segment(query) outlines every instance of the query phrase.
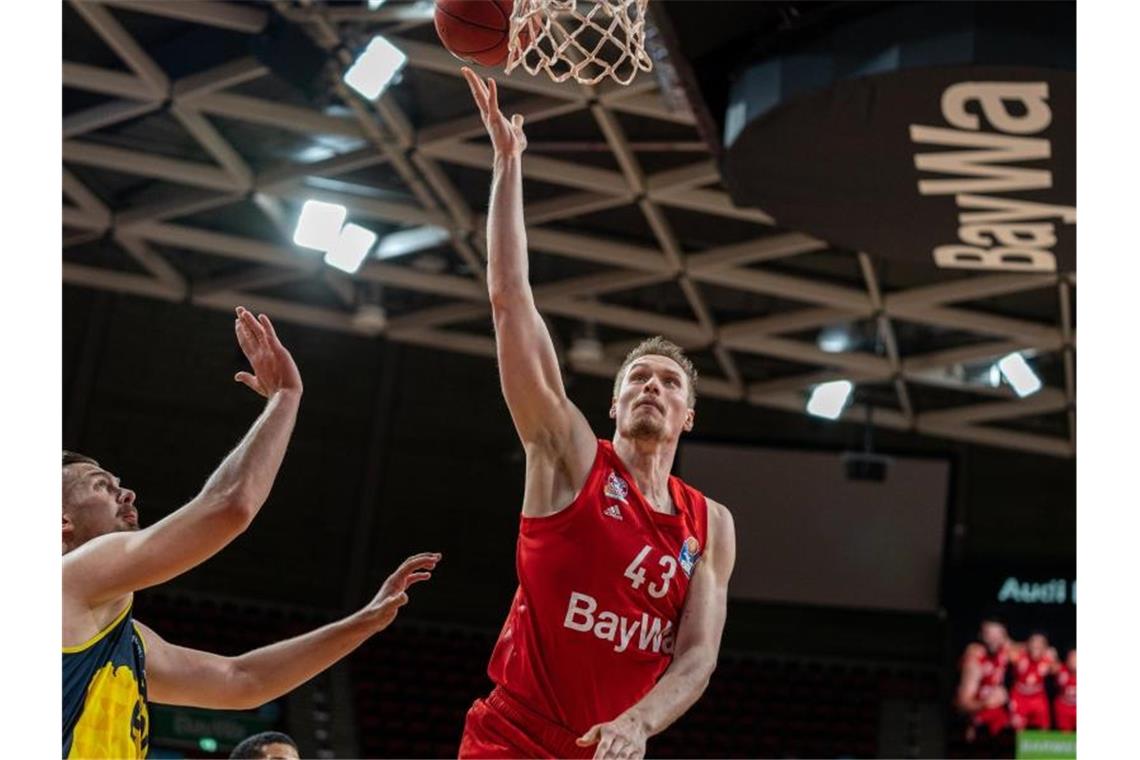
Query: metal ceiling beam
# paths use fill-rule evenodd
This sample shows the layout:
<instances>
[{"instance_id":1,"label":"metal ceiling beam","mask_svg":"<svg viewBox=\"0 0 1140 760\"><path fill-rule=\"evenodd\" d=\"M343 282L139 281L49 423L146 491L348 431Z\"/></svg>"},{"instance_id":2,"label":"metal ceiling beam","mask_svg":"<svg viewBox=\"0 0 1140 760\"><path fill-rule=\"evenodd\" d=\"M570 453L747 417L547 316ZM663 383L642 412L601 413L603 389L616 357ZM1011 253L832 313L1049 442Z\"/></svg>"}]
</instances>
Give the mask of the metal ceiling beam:
<instances>
[{"instance_id":1,"label":"metal ceiling beam","mask_svg":"<svg viewBox=\"0 0 1140 760\"><path fill-rule=\"evenodd\" d=\"M93 287L127 294L151 297L174 302L181 301L183 297L182 292L148 276L132 273L118 272L104 268L88 266L64 261L62 267L63 283L86 287Z\"/></svg>"},{"instance_id":2,"label":"metal ceiling beam","mask_svg":"<svg viewBox=\"0 0 1140 760\"><path fill-rule=\"evenodd\" d=\"M161 101L148 101L117 100L91 107L65 116L63 120L63 138L68 139L115 124L135 118L157 110L163 106Z\"/></svg>"},{"instance_id":3,"label":"metal ceiling beam","mask_svg":"<svg viewBox=\"0 0 1140 760\"><path fill-rule=\"evenodd\" d=\"M210 189L228 191L243 190L224 170L212 166L83 141L67 140L63 144L63 160L75 163Z\"/></svg>"},{"instance_id":4,"label":"metal ceiling beam","mask_svg":"<svg viewBox=\"0 0 1140 760\"><path fill-rule=\"evenodd\" d=\"M1059 329L1031 321L998 316L952 307L900 304L887 298L886 310L890 315L908 321L972 331L995 336L1007 337L1025 341L1050 350L1058 349L1064 342Z\"/></svg>"},{"instance_id":5,"label":"metal ceiling beam","mask_svg":"<svg viewBox=\"0 0 1140 760\"><path fill-rule=\"evenodd\" d=\"M648 176L646 180L648 190L662 192L698 187L719 180L720 176L719 170L715 162L711 160L702 160L678 168L661 171Z\"/></svg>"},{"instance_id":6,"label":"metal ceiling beam","mask_svg":"<svg viewBox=\"0 0 1140 760\"><path fill-rule=\"evenodd\" d=\"M1050 274L1007 274L973 276L944 283L912 288L886 297L887 307L916 304L923 305L936 305L981 299L1052 286L1057 280L1057 276Z\"/></svg>"},{"instance_id":7,"label":"metal ceiling beam","mask_svg":"<svg viewBox=\"0 0 1140 760\"><path fill-rule=\"evenodd\" d=\"M152 249L147 243L142 240L117 231L114 237L116 243L144 268L158 281L169 288L173 292L177 292L185 295L188 291L187 279L160 254Z\"/></svg>"},{"instance_id":8,"label":"metal ceiling beam","mask_svg":"<svg viewBox=\"0 0 1140 760\"><path fill-rule=\"evenodd\" d=\"M587 191L626 196L628 191L621 173L537 155L529 155L524 163L523 174L525 178ZM421 146L422 152L443 161L473 168L490 173L493 158L492 149L488 146L454 142Z\"/></svg>"},{"instance_id":9,"label":"metal ceiling beam","mask_svg":"<svg viewBox=\"0 0 1140 760\"><path fill-rule=\"evenodd\" d=\"M65 60L62 65L62 80L64 86L135 100L151 100L161 103L164 97L155 91L141 78L132 74Z\"/></svg>"},{"instance_id":10,"label":"metal ceiling beam","mask_svg":"<svg viewBox=\"0 0 1140 760\"><path fill-rule=\"evenodd\" d=\"M71 6L110 47L118 56L147 86L151 94L156 97L165 98L170 88L170 81L162 70L119 23L108 10L98 3L73 0Z\"/></svg>"},{"instance_id":11,"label":"metal ceiling beam","mask_svg":"<svg viewBox=\"0 0 1140 760\"><path fill-rule=\"evenodd\" d=\"M62 175L62 191L89 217L105 226L110 224L112 215L106 204L79 180L73 173L64 167Z\"/></svg>"},{"instance_id":12,"label":"metal ceiling beam","mask_svg":"<svg viewBox=\"0 0 1140 760\"><path fill-rule=\"evenodd\" d=\"M581 216L596 212L630 204L635 200L632 194L626 196L606 195L584 191L568 193L551 199L530 204L526 210L526 218L528 225L539 225L576 216Z\"/></svg>"},{"instance_id":13,"label":"metal ceiling beam","mask_svg":"<svg viewBox=\"0 0 1140 760\"><path fill-rule=\"evenodd\" d=\"M822 283L818 281L752 269L701 269L691 272L694 279L735 289L755 292L780 298L849 309L858 312L869 312L871 308L868 295L862 290Z\"/></svg>"},{"instance_id":14,"label":"metal ceiling beam","mask_svg":"<svg viewBox=\"0 0 1140 760\"><path fill-rule=\"evenodd\" d=\"M865 252L858 252L857 258L873 311L877 314L877 329L890 364L894 386L901 411L907 422L909 427L913 427L915 416L902 367L896 336L890 318L884 310L883 297L871 258Z\"/></svg>"},{"instance_id":15,"label":"metal ceiling beam","mask_svg":"<svg viewBox=\"0 0 1140 760\"><path fill-rule=\"evenodd\" d=\"M201 190L187 190L184 194L161 199L150 203L134 206L116 212L114 216L115 225L121 229L126 229L141 222L150 221L158 221L191 215L243 201L245 197L244 193L232 191L224 194L206 193Z\"/></svg>"},{"instance_id":16,"label":"metal ceiling beam","mask_svg":"<svg viewBox=\"0 0 1140 760\"><path fill-rule=\"evenodd\" d=\"M252 56L246 56L191 75L175 80L172 86L172 97L178 102L189 103L200 97L248 82L253 81L269 73L269 69Z\"/></svg>"},{"instance_id":17,"label":"metal ceiling beam","mask_svg":"<svg viewBox=\"0 0 1140 760\"><path fill-rule=\"evenodd\" d=\"M597 238L590 236L538 227L527 227L528 248L535 250L558 254L572 258L610 264L616 266L654 272L669 272L668 264L661 252L652 248Z\"/></svg>"},{"instance_id":18,"label":"metal ceiling beam","mask_svg":"<svg viewBox=\"0 0 1140 760\"><path fill-rule=\"evenodd\" d=\"M678 190L650 190L651 200L666 206L682 208L745 221L750 221L769 226L776 224L772 217L759 209L738 207L734 204L728 194L718 190L708 190L693 188Z\"/></svg>"},{"instance_id":19,"label":"metal ceiling beam","mask_svg":"<svg viewBox=\"0 0 1140 760\"><path fill-rule=\"evenodd\" d=\"M722 324L719 329L719 335L727 337L746 335L776 335L806 330L833 324L846 323L858 318L870 316L870 311L862 313L846 310L822 307L820 308L805 308L763 317Z\"/></svg>"},{"instance_id":20,"label":"metal ceiling beam","mask_svg":"<svg viewBox=\"0 0 1140 760\"><path fill-rule=\"evenodd\" d=\"M169 108L171 113L187 131L214 159L223 170L228 173L237 187L244 191L250 190L253 185L253 172L243 159L208 120L195 110L187 106L176 103Z\"/></svg>"},{"instance_id":21,"label":"metal ceiling beam","mask_svg":"<svg viewBox=\"0 0 1140 760\"><path fill-rule=\"evenodd\" d=\"M868 372L878 376L889 376L891 371L888 360L863 352L828 353L811 344L800 341L764 335L749 334L726 336L722 334L720 343L733 350L772 356L796 362Z\"/></svg>"},{"instance_id":22,"label":"metal ceiling beam","mask_svg":"<svg viewBox=\"0 0 1140 760\"><path fill-rule=\"evenodd\" d=\"M918 432L938 437L944 437L979 444L1014 449L1063 458L1071 458L1074 453L1074 447L1070 442L1057 438L1008 430L964 425L939 425L926 423L920 414L915 427Z\"/></svg>"},{"instance_id":23,"label":"metal ceiling beam","mask_svg":"<svg viewBox=\"0 0 1140 760\"><path fill-rule=\"evenodd\" d=\"M920 416L925 424L937 426L954 426L1018 418L1034 415L1051 413L1064 410L1067 405L1064 391L1054 388L1044 388L1033 395L1023 399L989 402L924 413Z\"/></svg>"},{"instance_id":24,"label":"metal ceiling beam","mask_svg":"<svg viewBox=\"0 0 1140 760\"><path fill-rule=\"evenodd\" d=\"M101 0L106 4L137 12L196 23L251 34L255 34L263 30L268 20L268 13L250 4L199 0L178 0L174 2L167 0Z\"/></svg>"},{"instance_id":25,"label":"metal ceiling beam","mask_svg":"<svg viewBox=\"0 0 1140 760\"><path fill-rule=\"evenodd\" d=\"M783 258L825 249L829 247L826 243L801 233L794 232L773 235L710 249L701 253L691 254L687 256L687 269L692 272L745 265L773 259Z\"/></svg>"},{"instance_id":26,"label":"metal ceiling beam","mask_svg":"<svg viewBox=\"0 0 1140 760\"><path fill-rule=\"evenodd\" d=\"M194 108L208 114L226 117L273 128L303 134L327 134L354 137L363 139L366 135L359 125L352 119L324 114L312 109L283 104L252 97L223 92L213 92L194 96L192 101Z\"/></svg>"},{"instance_id":27,"label":"metal ceiling beam","mask_svg":"<svg viewBox=\"0 0 1140 760\"><path fill-rule=\"evenodd\" d=\"M420 128L416 134L415 143L420 146L438 144L454 141L460 141L482 136L486 131L480 114L476 113L448 121ZM526 122L530 124L574 112L581 108L580 103L539 96L510 105L509 112L523 115Z\"/></svg>"}]
</instances>

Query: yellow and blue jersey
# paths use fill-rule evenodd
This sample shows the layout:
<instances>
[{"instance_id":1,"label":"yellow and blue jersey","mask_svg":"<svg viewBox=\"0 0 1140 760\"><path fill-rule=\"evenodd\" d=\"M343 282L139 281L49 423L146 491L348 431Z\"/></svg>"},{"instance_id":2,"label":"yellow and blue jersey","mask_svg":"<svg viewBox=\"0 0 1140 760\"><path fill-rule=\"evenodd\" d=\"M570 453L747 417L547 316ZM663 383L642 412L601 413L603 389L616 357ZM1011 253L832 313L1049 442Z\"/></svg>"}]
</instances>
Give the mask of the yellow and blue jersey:
<instances>
[{"instance_id":1,"label":"yellow and blue jersey","mask_svg":"<svg viewBox=\"0 0 1140 760\"><path fill-rule=\"evenodd\" d=\"M63 648L63 758L145 758L148 750L149 723L146 699L145 650L142 638L131 617L131 604L127 607L99 634L79 646Z\"/></svg>"}]
</instances>

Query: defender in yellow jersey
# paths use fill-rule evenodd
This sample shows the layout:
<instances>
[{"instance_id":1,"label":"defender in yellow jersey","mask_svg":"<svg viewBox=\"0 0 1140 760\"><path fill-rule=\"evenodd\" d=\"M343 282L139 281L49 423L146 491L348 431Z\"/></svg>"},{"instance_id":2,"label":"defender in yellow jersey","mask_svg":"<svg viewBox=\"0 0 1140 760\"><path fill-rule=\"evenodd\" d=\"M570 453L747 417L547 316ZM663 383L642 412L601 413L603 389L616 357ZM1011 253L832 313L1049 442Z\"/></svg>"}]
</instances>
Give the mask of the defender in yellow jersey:
<instances>
[{"instance_id":1,"label":"defender in yellow jersey","mask_svg":"<svg viewBox=\"0 0 1140 760\"><path fill-rule=\"evenodd\" d=\"M229 454L193 500L153 525L140 530L134 493L90 457L63 451L62 481L63 615L63 721L62 750L64 758L145 758L149 743L148 701L220 709L250 709L283 695L346 656L372 635L388 626L407 599L407 587L430 576L441 555L427 552L409 557L384 583L372 601L356 613L309 633L231 658L173 645L131 616L133 592L174 578L214 555L247 528L267 498L290 439L302 390L301 378L292 357L279 340L269 319L238 307L235 328L238 341L254 372L239 372L234 378L267 399L266 407L239 445Z\"/></svg>"}]
</instances>

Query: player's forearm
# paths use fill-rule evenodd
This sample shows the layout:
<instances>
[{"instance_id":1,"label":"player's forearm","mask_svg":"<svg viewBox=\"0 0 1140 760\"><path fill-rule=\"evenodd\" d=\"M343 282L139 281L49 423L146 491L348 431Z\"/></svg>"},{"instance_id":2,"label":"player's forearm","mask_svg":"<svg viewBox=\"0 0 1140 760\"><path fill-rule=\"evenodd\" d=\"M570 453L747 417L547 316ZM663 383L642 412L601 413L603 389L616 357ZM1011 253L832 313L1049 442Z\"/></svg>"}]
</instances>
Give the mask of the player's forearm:
<instances>
[{"instance_id":1,"label":"player's forearm","mask_svg":"<svg viewBox=\"0 0 1140 760\"><path fill-rule=\"evenodd\" d=\"M663 731L685 713L699 698L707 687L716 664L717 652L710 648L696 647L676 657L651 691L626 712L644 728L647 736L653 736Z\"/></svg>"},{"instance_id":2,"label":"player's forearm","mask_svg":"<svg viewBox=\"0 0 1140 760\"><path fill-rule=\"evenodd\" d=\"M237 703L248 709L259 706L289 692L330 667L356 649L376 631L376 622L362 611L308 633L255 650L233 658L233 681Z\"/></svg>"},{"instance_id":3,"label":"player's forearm","mask_svg":"<svg viewBox=\"0 0 1140 760\"><path fill-rule=\"evenodd\" d=\"M487 225L488 259L488 285L492 304L519 298L530 299L528 265L522 191L521 155L496 154L495 159Z\"/></svg>"},{"instance_id":4,"label":"player's forearm","mask_svg":"<svg viewBox=\"0 0 1140 760\"><path fill-rule=\"evenodd\" d=\"M206 503L220 503L240 508L250 519L255 515L267 498L286 452L296 419L300 397L300 391L280 391L270 398L264 410L236 448L227 456L205 484L199 498Z\"/></svg>"}]
</instances>

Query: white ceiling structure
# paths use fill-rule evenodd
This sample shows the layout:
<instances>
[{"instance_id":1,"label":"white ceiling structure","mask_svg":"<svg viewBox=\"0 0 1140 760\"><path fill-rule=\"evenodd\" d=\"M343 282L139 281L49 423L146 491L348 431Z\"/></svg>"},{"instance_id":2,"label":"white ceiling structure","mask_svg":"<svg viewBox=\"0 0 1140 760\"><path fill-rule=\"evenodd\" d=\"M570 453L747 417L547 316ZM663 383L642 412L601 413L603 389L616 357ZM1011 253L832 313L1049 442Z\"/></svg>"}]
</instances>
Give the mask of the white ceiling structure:
<instances>
[{"instance_id":1,"label":"white ceiling structure","mask_svg":"<svg viewBox=\"0 0 1140 760\"><path fill-rule=\"evenodd\" d=\"M483 231L491 152L455 59L437 44L423 4L389 2L373 12L360 5L138 0L69 3L86 28L65 33L63 73L63 274L65 283L229 311L238 302L285 320L328 330L367 333L354 317L359 304L382 292L389 318L382 334L389 340L494 358L485 283ZM846 377L861 390L843 419L862 424L870 402L876 425L937 437L1070 458L1075 452L1075 275L908 272L781 227L760 210L736 207L721 185L717 166L698 136L692 111L665 98L654 75L642 76L629 87L558 84L520 72L498 78L506 111L524 113L532 145L523 163L528 196L526 213L537 304L550 321L567 372L611 377L635 337L660 333L693 351L702 372L700 395L804 414L805 393L816 383ZM247 52L190 73L172 73L155 51L182 33L259 36L273 17L302 31L325 51L335 71L319 104L284 95L275 72ZM289 243L299 202L312 198L344 204L351 220L383 230L441 228L447 235L395 259L371 259L351 278ZM371 104L350 91L337 76L352 62L351 48L372 33L383 33L409 57L404 79ZM1014 351L1026 351L1045 369L1043 390L1020 400L1005 386L977 382L967 371ZM871 333L871 344L840 352L823 351L812 336L823 327L846 324ZM588 325L606 343L604 359L583 361L564 349ZM265 146L308 143L314 150L271 154ZM69 45L81 32L93 42Z\"/></svg>"}]
</instances>

